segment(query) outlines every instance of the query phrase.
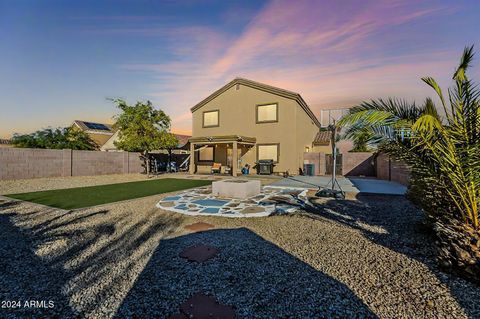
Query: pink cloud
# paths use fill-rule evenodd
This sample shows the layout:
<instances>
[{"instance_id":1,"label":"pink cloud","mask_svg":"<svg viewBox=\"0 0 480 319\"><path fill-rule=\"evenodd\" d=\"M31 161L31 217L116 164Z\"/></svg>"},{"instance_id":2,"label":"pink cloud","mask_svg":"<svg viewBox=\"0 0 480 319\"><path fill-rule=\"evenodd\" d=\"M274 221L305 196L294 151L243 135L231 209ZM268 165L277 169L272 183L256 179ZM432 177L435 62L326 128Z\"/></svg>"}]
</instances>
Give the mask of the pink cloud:
<instances>
[{"instance_id":1,"label":"pink cloud","mask_svg":"<svg viewBox=\"0 0 480 319\"><path fill-rule=\"evenodd\" d=\"M250 20L241 34L233 38L216 29L203 27L171 30L166 33L174 39L182 38L182 41L172 41L169 50L177 56L177 61L154 64L132 64L123 66L131 70L152 72L156 80L151 87L151 97L172 114L174 128L185 131L191 128L189 108L234 77L241 76L299 92L317 113L320 109L349 106L369 98L390 95L420 99L431 92L419 82L419 76L432 75L440 69L448 73L455 64L459 52L431 52L416 48L413 42L411 50L395 53L387 44L389 30L409 23L452 12L452 7L427 6L405 1L387 1L375 0L358 2L353 0L340 2L300 1L272 1Z\"/></svg>"}]
</instances>

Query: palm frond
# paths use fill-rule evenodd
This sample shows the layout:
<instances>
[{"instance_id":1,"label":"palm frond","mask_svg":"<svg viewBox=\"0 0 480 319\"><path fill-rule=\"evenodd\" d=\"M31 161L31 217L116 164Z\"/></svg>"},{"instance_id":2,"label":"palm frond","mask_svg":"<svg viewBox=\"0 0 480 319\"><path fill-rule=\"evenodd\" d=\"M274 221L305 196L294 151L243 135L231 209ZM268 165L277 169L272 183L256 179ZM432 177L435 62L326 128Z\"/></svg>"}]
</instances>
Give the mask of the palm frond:
<instances>
[{"instance_id":1,"label":"palm frond","mask_svg":"<svg viewBox=\"0 0 480 319\"><path fill-rule=\"evenodd\" d=\"M467 80L466 76L466 72L467 70L470 66L474 56L474 45L473 45L469 47L465 47L461 58L460 63L453 76L453 80L465 81Z\"/></svg>"}]
</instances>

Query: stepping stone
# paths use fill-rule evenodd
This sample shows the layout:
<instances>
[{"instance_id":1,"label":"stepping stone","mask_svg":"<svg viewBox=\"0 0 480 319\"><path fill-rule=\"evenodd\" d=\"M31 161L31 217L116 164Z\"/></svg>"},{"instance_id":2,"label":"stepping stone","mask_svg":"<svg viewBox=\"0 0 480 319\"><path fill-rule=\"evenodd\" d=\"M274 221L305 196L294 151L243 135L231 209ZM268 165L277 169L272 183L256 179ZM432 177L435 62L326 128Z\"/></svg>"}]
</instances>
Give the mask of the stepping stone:
<instances>
[{"instance_id":1,"label":"stepping stone","mask_svg":"<svg viewBox=\"0 0 480 319\"><path fill-rule=\"evenodd\" d=\"M235 312L231 306L224 305L219 303L216 299L211 296L206 295L202 293L196 293L191 297L180 305L180 311L184 314L189 318L201 319L205 318L220 319L235 319Z\"/></svg>"},{"instance_id":2,"label":"stepping stone","mask_svg":"<svg viewBox=\"0 0 480 319\"><path fill-rule=\"evenodd\" d=\"M199 222L191 224L185 226L184 228L188 230L197 232L202 231L203 231L214 228L214 225L208 223L202 222ZM198 209L196 210L188 210L191 211L198 211Z\"/></svg>"},{"instance_id":3,"label":"stepping stone","mask_svg":"<svg viewBox=\"0 0 480 319\"><path fill-rule=\"evenodd\" d=\"M199 262L200 263L210 259L217 255L219 251L217 248L211 246L205 245L200 245L202 244L198 245L197 245L189 247L182 251L179 255L181 258L185 258L191 261Z\"/></svg>"}]
</instances>

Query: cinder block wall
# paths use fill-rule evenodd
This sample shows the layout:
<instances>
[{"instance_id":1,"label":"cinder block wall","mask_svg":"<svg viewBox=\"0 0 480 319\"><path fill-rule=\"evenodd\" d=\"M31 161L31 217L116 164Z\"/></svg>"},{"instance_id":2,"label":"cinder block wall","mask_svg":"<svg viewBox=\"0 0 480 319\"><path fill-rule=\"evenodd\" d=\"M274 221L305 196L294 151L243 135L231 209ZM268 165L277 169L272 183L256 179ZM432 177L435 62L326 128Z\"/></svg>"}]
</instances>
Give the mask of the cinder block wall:
<instances>
[{"instance_id":1,"label":"cinder block wall","mask_svg":"<svg viewBox=\"0 0 480 319\"><path fill-rule=\"evenodd\" d=\"M0 180L37 178L44 177L79 176L104 175L111 174L134 173L139 173L143 171L142 162L138 153L119 152L83 151L39 149L13 148L0 148Z\"/></svg>"},{"instance_id":2,"label":"cinder block wall","mask_svg":"<svg viewBox=\"0 0 480 319\"><path fill-rule=\"evenodd\" d=\"M342 171L343 175L348 176L375 176L375 169L373 161L373 153L367 152L347 152L342 154Z\"/></svg>"},{"instance_id":3,"label":"cinder block wall","mask_svg":"<svg viewBox=\"0 0 480 319\"><path fill-rule=\"evenodd\" d=\"M367 176L375 176L375 170L373 162L373 154L365 152L366 153L342 153L342 169L343 175L360 176L360 175ZM326 166L326 154L322 152L307 152L303 154L304 163L315 164L315 175L325 175L327 167Z\"/></svg>"},{"instance_id":4,"label":"cinder block wall","mask_svg":"<svg viewBox=\"0 0 480 319\"><path fill-rule=\"evenodd\" d=\"M397 182L404 185L408 185L410 177L410 169L408 165L403 162L392 159L386 154L381 153L377 156L376 161L376 168L377 178L385 180L389 180Z\"/></svg>"},{"instance_id":5,"label":"cinder block wall","mask_svg":"<svg viewBox=\"0 0 480 319\"><path fill-rule=\"evenodd\" d=\"M15 179L21 179L43 177L63 176L63 150L24 149L12 148L0 148L0 180Z\"/></svg>"},{"instance_id":6,"label":"cinder block wall","mask_svg":"<svg viewBox=\"0 0 480 319\"><path fill-rule=\"evenodd\" d=\"M81 151L73 151L72 158L73 165L72 166L72 176L88 176L95 175L118 174L124 173L123 166L123 153L117 152L103 152Z\"/></svg>"}]
</instances>

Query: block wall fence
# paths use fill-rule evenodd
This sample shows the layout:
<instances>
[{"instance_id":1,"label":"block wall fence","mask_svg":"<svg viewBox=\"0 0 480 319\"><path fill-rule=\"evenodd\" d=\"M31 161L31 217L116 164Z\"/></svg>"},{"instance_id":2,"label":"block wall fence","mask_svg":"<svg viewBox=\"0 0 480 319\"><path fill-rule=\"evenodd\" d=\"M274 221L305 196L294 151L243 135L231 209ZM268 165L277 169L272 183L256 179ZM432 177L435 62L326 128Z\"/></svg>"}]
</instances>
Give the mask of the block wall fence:
<instances>
[{"instance_id":1,"label":"block wall fence","mask_svg":"<svg viewBox=\"0 0 480 319\"><path fill-rule=\"evenodd\" d=\"M49 177L86 176L99 175L139 173L143 172L142 161L139 153L125 152L81 151L66 149L62 150L15 148L0 148L0 180L23 179ZM380 179L394 181L408 186L410 171L406 164L389 158L387 154L380 154L374 158L372 153L343 153L342 170L345 176L375 176ZM315 165L315 175L325 175L326 167L325 153L311 153L304 153L304 161Z\"/></svg>"},{"instance_id":2,"label":"block wall fence","mask_svg":"<svg viewBox=\"0 0 480 319\"><path fill-rule=\"evenodd\" d=\"M45 149L11 148L0 148L0 180L21 179L49 177L84 176L115 174L139 173L143 172L142 161L139 153L121 152L83 151L65 149L61 150Z\"/></svg>"},{"instance_id":3,"label":"block wall fence","mask_svg":"<svg viewBox=\"0 0 480 319\"><path fill-rule=\"evenodd\" d=\"M410 177L410 168L405 163L392 159L387 155L382 153L377 156L376 161L376 175L378 179L388 180L397 182L404 185L408 185Z\"/></svg>"},{"instance_id":4,"label":"block wall fence","mask_svg":"<svg viewBox=\"0 0 480 319\"><path fill-rule=\"evenodd\" d=\"M349 153L347 152L342 154L342 172L344 176L366 176L375 177L379 179L394 181L404 185L408 185L410 177L410 168L405 163L391 159L388 155L381 153L376 156L372 153L366 152L355 152ZM315 175L326 175L326 157L325 153L316 153L310 152L308 153L304 153L304 162L306 163L315 164Z\"/></svg>"},{"instance_id":5,"label":"block wall fence","mask_svg":"<svg viewBox=\"0 0 480 319\"><path fill-rule=\"evenodd\" d=\"M342 171L343 175L348 176L375 176L375 171L373 157L373 153L365 152L357 152L353 153L345 153L341 154L342 158L341 162L342 164ZM315 164L315 175L326 175L327 168L326 165L327 165L326 154L322 152L307 152L303 154L304 164Z\"/></svg>"}]
</instances>

